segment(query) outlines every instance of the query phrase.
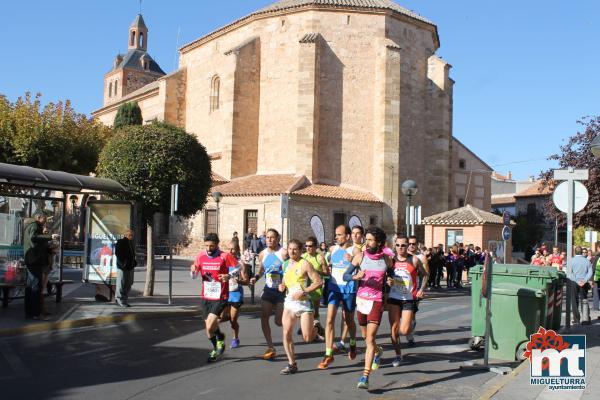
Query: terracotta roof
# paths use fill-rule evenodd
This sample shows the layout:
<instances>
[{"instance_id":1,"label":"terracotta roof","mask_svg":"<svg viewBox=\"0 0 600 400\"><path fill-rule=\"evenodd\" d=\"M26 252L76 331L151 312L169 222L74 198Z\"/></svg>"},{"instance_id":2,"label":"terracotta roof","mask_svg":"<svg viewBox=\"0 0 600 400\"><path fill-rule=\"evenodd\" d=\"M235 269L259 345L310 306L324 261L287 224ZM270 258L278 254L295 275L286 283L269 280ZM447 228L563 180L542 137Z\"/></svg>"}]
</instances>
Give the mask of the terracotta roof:
<instances>
[{"instance_id":1,"label":"terracotta roof","mask_svg":"<svg viewBox=\"0 0 600 400\"><path fill-rule=\"evenodd\" d=\"M479 209L471 205L466 205L466 206L427 217L423 219L423 223L427 225L471 225L494 224L503 224L503 220L501 216Z\"/></svg>"},{"instance_id":2,"label":"terracotta roof","mask_svg":"<svg viewBox=\"0 0 600 400\"><path fill-rule=\"evenodd\" d=\"M495 195L491 196L491 204L494 205L501 205L514 204L516 201L514 195L510 194L506 195Z\"/></svg>"},{"instance_id":3,"label":"terracotta roof","mask_svg":"<svg viewBox=\"0 0 600 400\"><path fill-rule=\"evenodd\" d=\"M552 182L548 184L544 184L544 180L537 180L534 184L530 186L526 189L514 195L514 197L531 197L546 196L551 195L554 189L554 186Z\"/></svg>"},{"instance_id":4,"label":"terracotta roof","mask_svg":"<svg viewBox=\"0 0 600 400\"><path fill-rule=\"evenodd\" d=\"M304 185L309 184L307 179L304 175L300 177L290 174L280 175L255 175L232 179L231 181L218 186L218 191L224 196L259 196L278 195L284 193L288 193Z\"/></svg>"},{"instance_id":5,"label":"terracotta roof","mask_svg":"<svg viewBox=\"0 0 600 400\"><path fill-rule=\"evenodd\" d=\"M215 186L230 182L230 181L220 175L215 172L212 172L212 178L213 186Z\"/></svg>"},{"instance_id":6,"label":"terracotta roof","mask_svg":"<svg viewBox=\"0 0 600 400\"><path fill-rule=\"evenodd\" d=\"M346 188L344 187L318 184L313 184L293 192L294 195L336 199L349 200L380 203L382 201L377 197L369 192Z\"/></svg>"},{"instance_id":7,"label":"terracotta roof","mask_svg":"<svg viewBox=\"0 0 600 400\"><path fill-rule=\"evenodd\" d=\"M254 12L203 36L191 42L184 45L180 48L180 52L185 52L210 39L217 36L220 32L232 30L239 24L250 21L257 17L289 10L293 12L297 9L316 7L321 9L346 7L355 9L391 11L422 22L433 27L435 37L436 45L439 46L439 36L437 30L437 26L431 21L408 9L402 7L392 0L281 0Z\"/></svg>"}]
</instances>

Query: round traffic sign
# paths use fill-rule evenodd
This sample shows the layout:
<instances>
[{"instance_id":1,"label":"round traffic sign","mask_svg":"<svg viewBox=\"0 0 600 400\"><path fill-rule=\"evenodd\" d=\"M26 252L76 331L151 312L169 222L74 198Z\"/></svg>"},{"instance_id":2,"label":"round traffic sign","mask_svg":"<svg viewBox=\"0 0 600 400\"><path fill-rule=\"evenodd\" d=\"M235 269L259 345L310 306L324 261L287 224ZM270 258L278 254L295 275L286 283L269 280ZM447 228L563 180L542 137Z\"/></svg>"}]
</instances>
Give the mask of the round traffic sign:
<instances>
[{"instance_id":1,"label":"round traffic sign","mask_svg":"<svg viewBox=\"0 0 600 400\"><path fill-rule=\"evenodd\" d=\"M568 180L559 184L556 188L553 194L553 201L555 205L559 210L563 212L568 213ZM574 203L573 212L577 212L582 210L588 202L589 196L588 192L586 188L581 182L577 181L573 181L574 185Z\"/></svg>"},{"instance_id":2,"label":"round traffic sign","mask_svg":"<svg viewBox=\"0 0 600 400\"><path fill-rule=\"evenodd\" d=\"M504 241L508 241L510 239L511 235L511 230L509 226L504 226L502 232L502 237Z\"/></svg>"}]
</instances>

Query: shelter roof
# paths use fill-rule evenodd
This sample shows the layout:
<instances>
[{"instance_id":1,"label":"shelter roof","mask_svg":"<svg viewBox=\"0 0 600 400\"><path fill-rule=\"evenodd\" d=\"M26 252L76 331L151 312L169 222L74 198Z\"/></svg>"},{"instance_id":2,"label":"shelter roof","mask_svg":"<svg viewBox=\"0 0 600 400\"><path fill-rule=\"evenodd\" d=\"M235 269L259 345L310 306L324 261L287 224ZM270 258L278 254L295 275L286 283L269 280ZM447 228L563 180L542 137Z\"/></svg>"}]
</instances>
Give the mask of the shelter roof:
<instances>
[{"instance_id":1,"label":"shelter roof","mask_svg":"<svg viewBox=\"0 0 600 400\"><path fill-rule=\"evenodd\" d=\"M0 163L0 184L8 184L22 187L46 189L66 192L71 193L76 193L86 190L90 190L109 193L128 193L128 189L116 181L108 179L82 175L72 174L60 171L45 170L31 167Z\"/></svg>"}]
</instances>

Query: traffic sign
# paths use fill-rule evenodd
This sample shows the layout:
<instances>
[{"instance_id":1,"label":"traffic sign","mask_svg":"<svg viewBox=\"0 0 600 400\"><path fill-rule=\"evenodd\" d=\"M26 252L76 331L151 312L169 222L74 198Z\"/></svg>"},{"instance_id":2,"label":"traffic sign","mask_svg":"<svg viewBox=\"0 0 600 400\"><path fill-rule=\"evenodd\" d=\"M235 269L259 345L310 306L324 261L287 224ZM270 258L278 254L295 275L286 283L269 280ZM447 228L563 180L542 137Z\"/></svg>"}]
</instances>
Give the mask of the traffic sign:
<instances>
[{"instance_id":1,"label":"traffic sign","mask_svg":"<svg viewBox=\"0 0 600 400\"><path fill-rule=\"evenodd\" d=\"M588 180L589 176L589 170L585 169L575 169L569 168L571 169L558 170L554 170L554 180Z\"/></svg>"},{"instance_id":2,"label":"traffic sign","mask_svg":"<svg viewBox=\"0 0 600 400\"><path fill-rule=\"evenodd\" d=\"M509 226L504 226L503 230L502 231L502 237L504 241L508 241L510 239L511 235L511 230Z\"/></svg>"},{"instance_id":3,"label":"traffic sign","mask_svg":"<svg viewBox=\"0 0 600 400\"><path fill-rule=\"evenodd\" d=\"M568 207L568 200L569 181L558 184L553 194L553 201L556 207L561 211L567 213L569 212ZM589 196L587 189L581 182L573 181L574 189L574 199L573 212L577 212L582 210L588 202Z\"/></svg>"},{"instance_id":4,"label":"traffic sign","mask_svg":"<svg viewBox=\"0 0 600 400\"><path fill-rule=\"evenodd\" d=\"M504 211L503 214L503 224L506 226L510 226L510 220L511 216L510 212L506 211Z\"/></svg>"}]
</instances>

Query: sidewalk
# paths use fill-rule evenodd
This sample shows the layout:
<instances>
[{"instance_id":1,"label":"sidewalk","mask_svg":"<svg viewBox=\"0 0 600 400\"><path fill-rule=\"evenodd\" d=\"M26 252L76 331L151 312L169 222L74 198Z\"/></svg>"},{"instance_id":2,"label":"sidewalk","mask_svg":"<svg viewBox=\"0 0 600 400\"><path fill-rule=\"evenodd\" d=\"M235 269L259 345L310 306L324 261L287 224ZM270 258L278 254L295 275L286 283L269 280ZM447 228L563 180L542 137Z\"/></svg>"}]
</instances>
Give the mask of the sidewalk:
<instances>
[{"instance_id":1,"label":"sidewalk","mask_svg":"<svg viewBox=\"0 0 600 400\"><path fill-rule=\"evenodd\" d=\"M592 325L572 325L570 331L560 331L564 335L586 335L586 387L584 391L579 390L571 391L551 391L545 386L530 385L530 364L528 360L525 361L508 376L494 378L490 383L490 387L481 398L486 398L496 400L512 400L516 399L523 400L569 400L598 398L600 391L600 318L600 311L591 311Z\"/></svg>"},{"instance_id":2,"label":"sidewalk","mask_svg":"<svg viewBox=\"0 0 600 400\"><path fill-rule=\"evenodd\" d=\"M130 293L129 303L133 306L129 308L121 308L112 303L95 302L95 285L81 283L82 269L64 268L64 279L74 280L73 284L64 285L62 303L56 303L54 295L45 298L46 307L51 314L48 321L25 320L23 298L10 301L8 308L0 308L0 337L36 332L126 321L182 315L196 315L201 312L199 295L200 291L198 281L190 279L189 266L193 261L185 259L173 260L173 272L172 305L168 305L168 261L155 260L156 273L155 278L154 297L143 297L146 268L136 268L134 284ZM241 311L246 312L258 309L262 287L259 282L256 287L255 305L251 305L250 288L244 287L245 303ZM13 291L12 295L22 296L24 291L18 292Z\"/></svg>"}]
</instances>

